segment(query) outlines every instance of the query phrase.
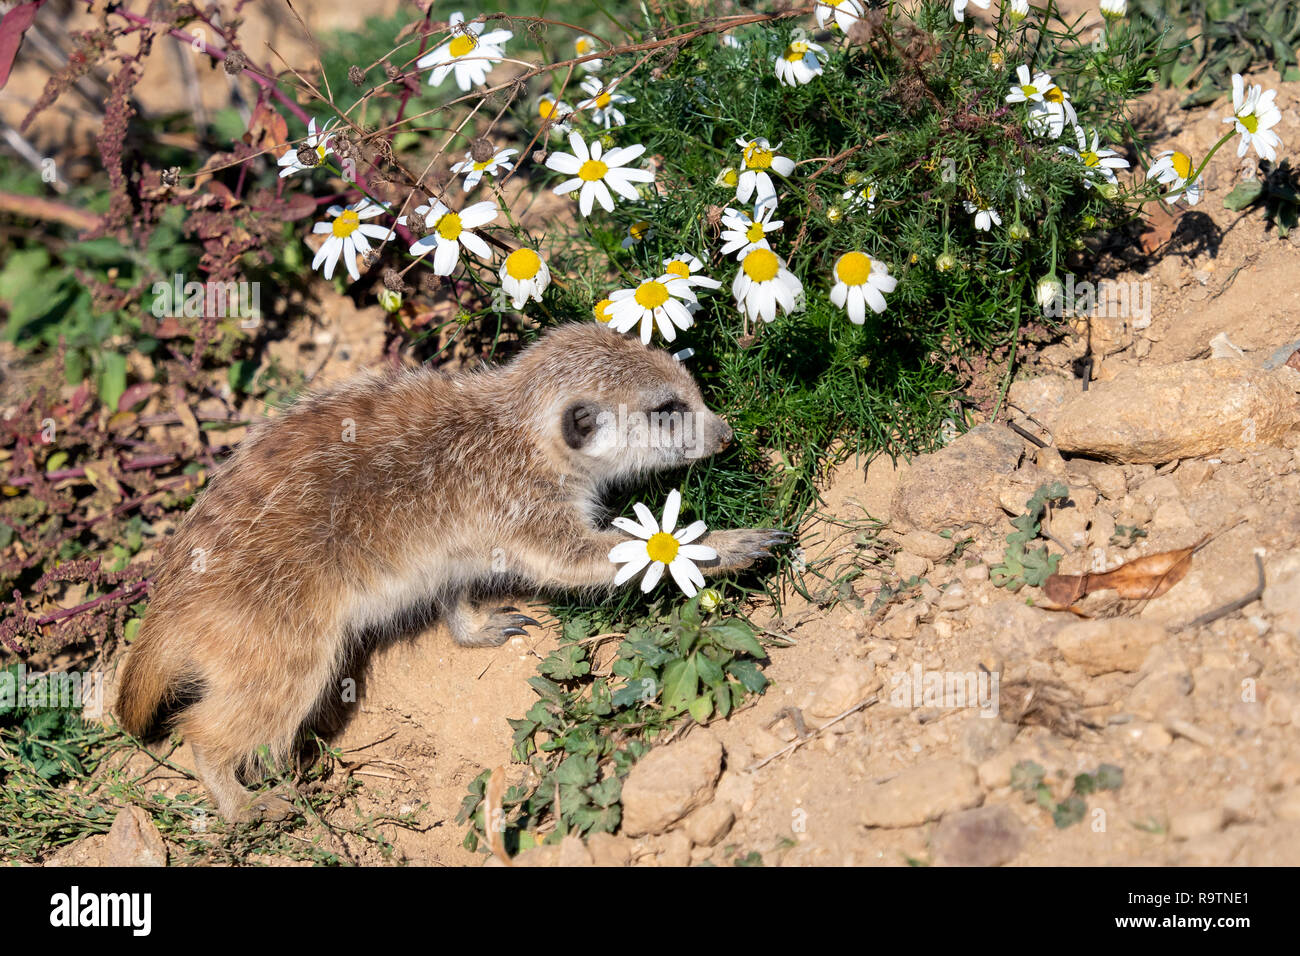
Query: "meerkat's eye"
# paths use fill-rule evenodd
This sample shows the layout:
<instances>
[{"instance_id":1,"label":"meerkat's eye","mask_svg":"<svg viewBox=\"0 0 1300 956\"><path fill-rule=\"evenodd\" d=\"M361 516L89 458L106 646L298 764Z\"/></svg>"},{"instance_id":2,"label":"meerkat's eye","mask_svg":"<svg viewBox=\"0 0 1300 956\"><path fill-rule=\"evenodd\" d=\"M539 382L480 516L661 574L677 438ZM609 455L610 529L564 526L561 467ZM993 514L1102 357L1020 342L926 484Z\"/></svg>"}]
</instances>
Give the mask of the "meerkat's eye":
<instances>
[{"instance_id":1,"label":"meerkat's eye","mask_svg":"<svg viewBox=\"0 0 1300 956\"><path fill-rule=\"evenodd\" d=\"M679 399L673 399L664 403L653 410L654 414L660 415L683 414L689 411L689 405Z\"/></svg>"},{"instance_id":2,"label":"meerkat's eye","mask_svg":"<svg viewBox=\"0 0 1300 956\"><path fill-rule=\"evenodd\" d=\"M564 441L570 448L575 449L583 447L595 432L598 426L599 407L591 403L576 403L567 407L562 414L561 429Z\"/></svg>"}]
</instances>

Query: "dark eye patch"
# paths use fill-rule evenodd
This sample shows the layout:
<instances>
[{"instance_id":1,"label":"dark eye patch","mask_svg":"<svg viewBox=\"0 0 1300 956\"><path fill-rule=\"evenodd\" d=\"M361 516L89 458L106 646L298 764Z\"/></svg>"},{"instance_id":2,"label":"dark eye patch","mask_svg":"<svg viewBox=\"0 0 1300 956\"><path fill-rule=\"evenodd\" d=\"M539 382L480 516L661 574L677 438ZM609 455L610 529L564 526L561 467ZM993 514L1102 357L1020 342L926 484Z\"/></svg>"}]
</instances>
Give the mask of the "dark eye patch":
<instances>
[{"instance_id":1,"label":"dark eye patch","mask_svg":"<svg viewBox=\"0 0 1300 956\"><path fill-rule=\"evenodd\" d=\"M653 410L654 414L662 415L679 414L683 414L689 411L689 405L679 399L674 398L664 403Z\"/></svg>"},{"instance_id":2,"label":"dark eye patch","mask_svg":"<svg viewBox=\"0 0 1300 956\"><path fill-rule=\"evenodd\" d=\"M569 448L576 449L583 447L595 432L598 424L599 407L592 403L576 403L567 407L562 414L561 427L563 439Z\"/></svg>"}]
</instances>

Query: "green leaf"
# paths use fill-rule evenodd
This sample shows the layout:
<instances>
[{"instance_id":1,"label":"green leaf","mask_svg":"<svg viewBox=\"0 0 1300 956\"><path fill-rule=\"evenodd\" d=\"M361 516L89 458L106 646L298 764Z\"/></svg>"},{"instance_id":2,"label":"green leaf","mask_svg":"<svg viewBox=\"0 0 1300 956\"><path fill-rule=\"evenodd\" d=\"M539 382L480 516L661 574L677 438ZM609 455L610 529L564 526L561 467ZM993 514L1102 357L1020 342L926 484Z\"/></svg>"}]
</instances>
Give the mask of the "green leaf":
<instances>
[{"instance_id":1,"label":"green leaf","mask_svg":"<svg viewBox=\"0 0 1300 956\"><path fill-rule=\"evenodd\" d=\"M767 657L766 652L755 637L753 629L743 620L734 618L706 627L705 632L710 639L723 647L736 652L748 654L756 658L762 659Z\"/></svg>"},{"instance_id":2,"label":"green leaf","mask_svg":"<svg viewBox=\"0 0 1300 956\"><path fill-rule=\"evenodd\" d=\"M1082 798L1076 795L1072 795L1065 801L1057 805L1053 811L1053 821L1056 827L1062 829L1077 823L1083 819L1087 808Z\"/></svg>"},{"instance_id":3,"label":"green leaf","mask_svg":"<svg viewBox=\"0 0 1300 956\"><path fill-rule=\"evenodd\" d=\"M124 355L112 352L102 354L100 361L99 396L102 403L110 409L116 409L119 400L126 389L127 361Z\"/></svg>"},{"instance_id":4,"label":"green leaf","mask_svg":"<svg viewBox=\"0 0 1300 956\"><path fill-rule=\"evenodd\" d=\"M759 669L757 663L751 660L737 660L729 664L726 669L727 673L735 677L746 690L751 693L761 693L768 684L768 680Z\"/></svg>"},{"instance_id":5,"label":"green leaf","mask_svg":"<svg viewBox=\"0 0 1300 956\"><path fill-rule=\"evenodd\" d=\"M694 720L698 723L702 724L706 722L713 712L713 698L712 693L705 693L691 702L688 708L689 712Z\"/></svg>"},{"instance_id":6,"label":"green leaf","mask_svg":"<svg viewBox=\"0 0 1300 956\"><path fill-rule=\"evenodd\" d=\"M1123 769L1117 766L1109 764L1101 764L1095 774L1098 790L1118 790L1123 785L1124 773Z\"/></svg>"},{"instance_id":7,"label":"green leaf","mask_svg":"<svg viewBox=\"0 0 1300 956\"><path fill-rule=\"evenodd\" d=\"M1264 189L1264 184L1258 180L1251 180L1238 184L1223 200L1225 208L1234 211L1241 211L1258 200Z\"/></svg>"},{"instance_id":8,"label":"green leaf","mask_svg":"<svg viewBox=\"0 0 1300 956\"><path fill-rule=\"evenodd\" d=\"M671 716L687 708L697 695L698 683L698 675L693 657L685 660L674 660L665 667L663 674L662 700L666 716Z\"/></svg>"}]
</instances>

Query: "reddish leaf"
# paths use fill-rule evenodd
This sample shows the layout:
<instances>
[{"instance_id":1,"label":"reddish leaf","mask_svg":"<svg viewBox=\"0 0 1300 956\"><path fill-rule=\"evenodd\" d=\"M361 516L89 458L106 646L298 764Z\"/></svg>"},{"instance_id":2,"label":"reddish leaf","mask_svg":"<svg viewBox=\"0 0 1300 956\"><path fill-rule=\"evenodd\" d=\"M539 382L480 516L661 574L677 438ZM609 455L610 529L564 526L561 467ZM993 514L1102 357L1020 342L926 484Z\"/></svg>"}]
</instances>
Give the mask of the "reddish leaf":
<instances>
[{"instance_id":1,"label":"reddish leaf","mask_svg":"<svg viewBox=\"0 0 1300 956\"><path fill-rule=\"evenodd\" d=\"M12 8L0 18L0 88L4 87L7 82L12 66L25 32L31 25L37 11L46 0L33 0L33 2L18 5Z\"/></svg>"},{"instance_id":2,"label":"reddish leaf","mask_svg":"<svg viewBox=\"0 0 1300 956\"><path fill-rule=\"evenodd\" d=\"M1052 574L1044 584L1044 592L1051 601L1060 606L1068 607L1091 592L1101 590L1116 590L1121 598L1145 600L1160 596L1185 576L1190 566L1190 558L1200 544L1188 548L1148 555L1122 565L1108 572L1077 575Z\"/></svg>"}]
</instances>

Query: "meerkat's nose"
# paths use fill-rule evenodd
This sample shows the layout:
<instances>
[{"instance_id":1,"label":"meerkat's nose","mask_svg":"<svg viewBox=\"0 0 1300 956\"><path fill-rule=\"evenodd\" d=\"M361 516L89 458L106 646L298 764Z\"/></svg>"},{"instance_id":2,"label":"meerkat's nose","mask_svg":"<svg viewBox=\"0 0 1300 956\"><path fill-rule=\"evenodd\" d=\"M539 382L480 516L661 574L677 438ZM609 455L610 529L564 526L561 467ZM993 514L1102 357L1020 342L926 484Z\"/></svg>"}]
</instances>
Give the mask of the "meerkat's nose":
<instances>
[{"instance_id":1,"label":"meerkat's nose","mask_svg":"<svg viewBox=\"0 0 1300 956\"><path fill-rule=\"evenodd\" d=\"M719 417L718 419L720 426L719 439L719 451L724 450L729 447L734 437L734 432L725 419Z\"/></svg>"}]
</instances>

